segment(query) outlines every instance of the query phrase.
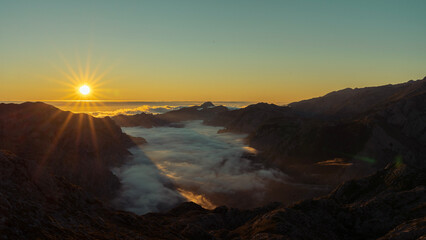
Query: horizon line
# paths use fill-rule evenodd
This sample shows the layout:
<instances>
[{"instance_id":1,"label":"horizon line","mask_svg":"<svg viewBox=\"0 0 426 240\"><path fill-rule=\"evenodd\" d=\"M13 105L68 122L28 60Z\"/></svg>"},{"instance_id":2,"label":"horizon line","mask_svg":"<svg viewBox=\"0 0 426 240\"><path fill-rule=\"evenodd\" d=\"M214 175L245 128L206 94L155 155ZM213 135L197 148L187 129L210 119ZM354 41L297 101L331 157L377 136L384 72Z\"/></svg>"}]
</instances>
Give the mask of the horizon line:
<instances>
[{"instance_id":1,"label":"horizon line","mask_svg":"<svg viewBox=\"0 0 426 240\"><path fill-rule=\"evenodd\" d=\"M34 99L31 99L27 100L0 100L0 102L248 102L260 102L258 101L253 101L237 100L239 101L233 100L110 100L90 99L86 99L76 100L78 99L70 100L44 100ZM269 102L273 102L271 101L266 101Z\"/></svg>"}]
</instances>

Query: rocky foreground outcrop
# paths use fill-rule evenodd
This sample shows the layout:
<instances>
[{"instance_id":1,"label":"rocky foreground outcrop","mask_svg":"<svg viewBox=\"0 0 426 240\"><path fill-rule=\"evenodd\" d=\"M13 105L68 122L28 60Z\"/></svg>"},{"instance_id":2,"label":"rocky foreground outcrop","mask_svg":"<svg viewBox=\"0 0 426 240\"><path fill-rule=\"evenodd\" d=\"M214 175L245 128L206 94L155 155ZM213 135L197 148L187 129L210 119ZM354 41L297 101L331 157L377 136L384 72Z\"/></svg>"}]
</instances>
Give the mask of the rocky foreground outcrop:
<instances>
[{"instance_id":1,"label":"rocky foreground outcrop","mask_svg":"<svg viewBox=\"0 0 426 240\"><path fill-rule=\"evenodd\" d=\"M59 176L63 176L72 183L80 186L99 197L107 199L114 196L120 185L118 178L108 169L112 166L116 166L124 162L126 158L130 153L127 149L134 144L131 138L122 132L120 128L109 118L95 118L86 114L76 114L60 110L50 105L39 102L34 103L29 102L21 104L0 104L0 149L5 149L13 152L27 159L33 160L36 164L32 171L36 174L41 176L45 174L43 169L49 169ZM144 139L134 139L141 143Z\"/></svg>"},{"instance_id":2,"label":"rocky foreground outcrop","mask_svg":"<svg viewBox=\"0 0 426 240\"><path fill-rule=\"evenodd\" d=\"M330 194L320 198L301 202L289 207L276 203L260 208L249 210L230 209L226 207L219 207L213 210L206 210L193 203L185 203L166 213L152 213L141 216L126 212L109 209L78 186L70 183L65 178L56 176L47 172L43 175L35 175L32 170L36 163L16 156L8 152L0 151L0 239L296 239L421 239L426 236L426 173L425 169L402 164L395 164L369 177L344 183Z\"/></svg>"}]
</instances>

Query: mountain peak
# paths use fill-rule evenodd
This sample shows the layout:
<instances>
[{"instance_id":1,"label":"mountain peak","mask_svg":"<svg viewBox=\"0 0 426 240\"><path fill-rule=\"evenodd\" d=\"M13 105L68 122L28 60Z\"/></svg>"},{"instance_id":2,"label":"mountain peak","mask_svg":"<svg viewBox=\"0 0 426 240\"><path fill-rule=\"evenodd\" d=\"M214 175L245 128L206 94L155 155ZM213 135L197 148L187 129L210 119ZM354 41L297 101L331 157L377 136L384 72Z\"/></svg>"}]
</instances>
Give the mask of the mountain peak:
<instances>
[{"instance_id":1,"label":"mountain peak","mask_svg":"<svg viewBox=\"0 0 426 240\"><path fill-rule=\"evenodd\" d=\"M203 108L208 108L216 106L211 102L209 101L210 102L205 102L201 105L199 106Z\"/></svg>"}]
</instances>

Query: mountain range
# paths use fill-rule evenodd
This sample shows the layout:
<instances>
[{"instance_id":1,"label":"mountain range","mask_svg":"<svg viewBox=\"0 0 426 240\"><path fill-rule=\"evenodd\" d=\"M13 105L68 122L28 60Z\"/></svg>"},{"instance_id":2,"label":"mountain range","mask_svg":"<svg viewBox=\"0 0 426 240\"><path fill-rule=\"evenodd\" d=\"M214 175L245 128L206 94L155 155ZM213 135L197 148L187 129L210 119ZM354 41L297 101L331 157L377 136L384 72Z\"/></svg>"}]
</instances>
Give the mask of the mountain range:
<instances>
[{"instance_id":1,"label":"mountain range","mask_svg":"<svg viewBox=\"0 0 426 240\"><path fill-rule=\"evenodd\" d=\"M260 103L234 110L208 102L202 105L184 108L157 115L143 113L131 116L122 115L100 118L63 111L44 103L0 104L0 186L0 239L377 239L424 239L426 235L426 196L425 192L426 142L426 78L401 84L355 89L346 89L330 93L322 97L297 102L284 106ZM310 198L301 196L293 202L273 203L254 209L238 209L221 206L209 211L193 203L184 203L167 212L139 215L114 209L110 202L120 189L120 182L110 169L131 160L128 148L146 142L143 138L135 138L123 133L120 127L138 126L148 128L164 126L183 127L184 121L202 120L204 124L223 127L219 132L246 133L246 144L259 150L253 161L282 170L301 183L326 185L335 190Z\"/></svg>"}]
</instances>

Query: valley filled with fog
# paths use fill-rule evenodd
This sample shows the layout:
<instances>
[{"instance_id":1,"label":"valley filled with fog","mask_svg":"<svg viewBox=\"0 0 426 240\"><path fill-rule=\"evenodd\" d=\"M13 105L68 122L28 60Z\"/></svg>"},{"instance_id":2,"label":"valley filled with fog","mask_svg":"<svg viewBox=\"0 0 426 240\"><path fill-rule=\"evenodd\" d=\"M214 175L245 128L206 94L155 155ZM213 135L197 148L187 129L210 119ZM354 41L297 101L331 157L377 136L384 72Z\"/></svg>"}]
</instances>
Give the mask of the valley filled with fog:
<instances>
[{"instance_id":1,"label":"valley filled with fog","mask_svg":"<svg viewBox=\"0 0 426 240\"><path fill-rule=\"evenodd\" d=\"M155 212L169 209L184 201L192 201L210 209L223 205L248 208L260 206L273 201L282 201L302 191L314 191L314 189L325 189L327 186L313 186L294 183L284 172L274 168L268 168L255 161L256 155L256 150L247 146L244 142L245 134L216 133L222 128L203 125L200 121L186 121L183 127L158 127L150 128L132 127L122 128L124 132L132 136L145 138L149 143L130 149L133 155L124 166L114 169L114 173L119 177L123 185L120 196L116 199L116 203L126 210L141 214L149 212ZM278 187L282 191L277 191Z\"/></svg>"}]
</instances>

